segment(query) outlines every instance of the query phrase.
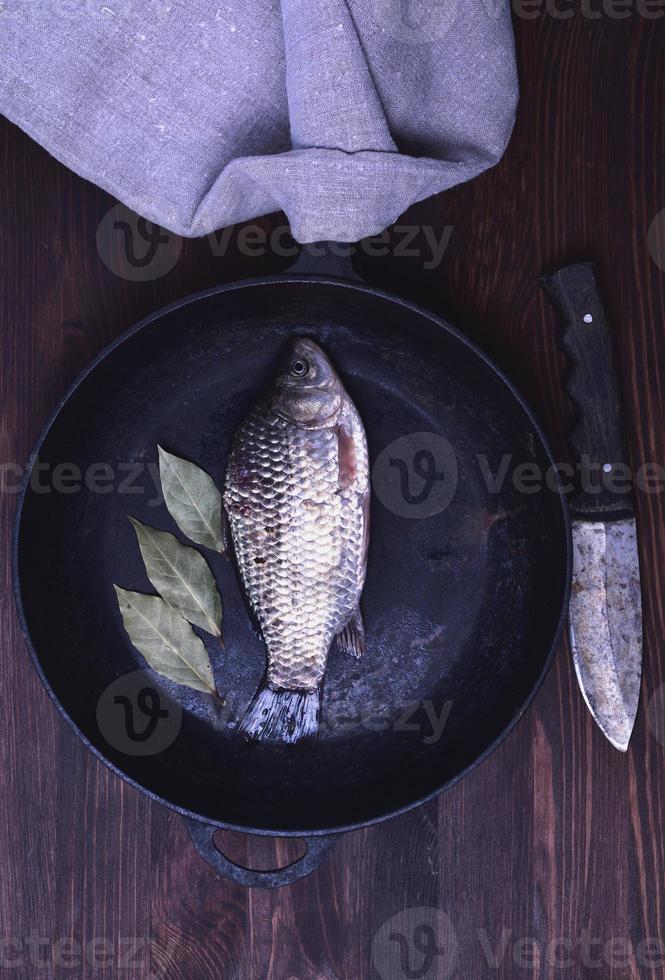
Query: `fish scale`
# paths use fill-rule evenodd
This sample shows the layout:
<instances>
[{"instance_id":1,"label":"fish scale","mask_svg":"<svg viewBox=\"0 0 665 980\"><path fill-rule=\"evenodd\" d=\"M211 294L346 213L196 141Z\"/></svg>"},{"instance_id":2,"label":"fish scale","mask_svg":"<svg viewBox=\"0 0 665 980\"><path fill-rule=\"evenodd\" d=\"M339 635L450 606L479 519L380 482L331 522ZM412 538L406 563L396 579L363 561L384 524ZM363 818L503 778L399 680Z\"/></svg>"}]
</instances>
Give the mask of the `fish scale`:
<instances>
[{"instance_id":1,"label":"fish scale","mask_svg":"<svg viewBox=\"0 0 665 980\"><path fill-rule=\"evenodd\" d=\"M343 627L357 604L359 571L362 560L362 515L351 508L352 498L367 489L366 483L338 493L339 471L337 433L331 430L313 431L304 429L258 409L239 432L226 484L225 503L229 517L238 567L268 650L268 678L275 686L293 689L314 690L322 679L331 640ZM357 539L359 547L345 548L347 541ZM341 524L347 525L347 534L340 534Z\"/></svg>"}]
</instances>

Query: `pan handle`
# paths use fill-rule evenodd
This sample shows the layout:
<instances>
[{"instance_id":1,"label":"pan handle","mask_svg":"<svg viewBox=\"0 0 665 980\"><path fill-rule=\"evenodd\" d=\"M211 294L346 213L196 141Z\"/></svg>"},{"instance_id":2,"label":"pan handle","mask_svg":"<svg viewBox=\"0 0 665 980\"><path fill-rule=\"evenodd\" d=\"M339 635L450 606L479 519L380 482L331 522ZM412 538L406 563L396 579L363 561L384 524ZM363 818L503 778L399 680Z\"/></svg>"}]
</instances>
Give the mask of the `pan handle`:
<instances>
[{"instance_id":1,"label":"pan handle","mask_svg":"<svg viewBox=\"0 0 665 980\"><path fill-rule=\"evenodd\" d=\"M319 835L306 838L307 851L301 858L281 869L265 871L247 869L230 860L218 849L214 842L214 836L218 828L193 819L185 818L190 836L199 853L210 866L222 877L247 887L277 888L290 884L308 875L318 867L341 834Z\"/></svg>"},{"instance_id":2,"label":"pan handle","mask_svg":"<svg viewBox=\"0 0 665 980\"><path fill-rule=\"evenodd\" d=\"M363 283L364 281L354 270L352 257L356 247L353 243L321 242L304 244L295 261L285 271L288 275L293 274L312 276L333 277L349 282Z\"/></svg>"}]
</instances>

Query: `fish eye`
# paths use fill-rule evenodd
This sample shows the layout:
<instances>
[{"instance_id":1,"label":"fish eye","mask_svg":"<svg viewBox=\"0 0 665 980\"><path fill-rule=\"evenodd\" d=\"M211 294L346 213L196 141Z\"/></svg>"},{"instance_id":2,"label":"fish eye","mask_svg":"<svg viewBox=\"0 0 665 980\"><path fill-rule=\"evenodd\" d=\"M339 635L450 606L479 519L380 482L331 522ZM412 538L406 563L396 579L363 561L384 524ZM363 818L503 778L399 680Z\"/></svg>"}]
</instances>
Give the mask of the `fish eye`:
<instances>
[{"instance_id":1,"label":"fish eye","mask_svg":"<svg viewBox=\"0 0 665 980\"><path fill-rule=\"evenodd\" d=\"M296 377L302 377L308 373L309 369L309 363L303 358L298 357L292 361L290 369L292 375Z\"/></svg>"}]
</instances>

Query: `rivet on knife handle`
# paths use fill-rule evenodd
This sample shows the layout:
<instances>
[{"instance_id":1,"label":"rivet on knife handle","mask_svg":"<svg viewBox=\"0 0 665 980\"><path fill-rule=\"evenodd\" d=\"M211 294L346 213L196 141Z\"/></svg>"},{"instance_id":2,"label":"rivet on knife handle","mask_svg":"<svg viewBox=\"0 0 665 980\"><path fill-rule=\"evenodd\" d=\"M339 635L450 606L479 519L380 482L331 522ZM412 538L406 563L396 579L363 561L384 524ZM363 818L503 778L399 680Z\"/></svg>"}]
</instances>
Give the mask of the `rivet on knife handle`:
<instances>
[{"instance_id":1,"label":"rivet on knife handle","mask_svg":"<svg viewBox=\"0 0 665 980\"><path fill-rule=\"evenodd\" d=\"M613 350L605 313L599 294L593 265L589 262L564 267L550 276L542 277L540 282L560 315L562 324L557 337L559 345L569 358L570 369L566 385L567 390L578 411L575 427L570 434L569 441L577 457L579 492L571 501L572 515L592 519L609 519L632 514L630 475L621 416L621 402L617 386Z\"/></svg>"}]
</instances>

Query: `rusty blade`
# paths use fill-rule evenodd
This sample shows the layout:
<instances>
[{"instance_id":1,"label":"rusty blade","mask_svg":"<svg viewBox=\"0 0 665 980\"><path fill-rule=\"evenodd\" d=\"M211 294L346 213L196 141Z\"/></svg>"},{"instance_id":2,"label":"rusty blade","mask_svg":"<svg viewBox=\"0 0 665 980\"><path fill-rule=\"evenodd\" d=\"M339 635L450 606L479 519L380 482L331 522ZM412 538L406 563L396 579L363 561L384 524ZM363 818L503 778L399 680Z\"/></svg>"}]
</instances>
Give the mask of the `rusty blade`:
<instances>
[{"instance_id":1,"label":"rusty blade","mask_svg":"<svg viewBox=\"0 0 665 980\"><path fill-rule=\"evenodd\" d=\"M633 729L639 698L642 655L642 610L635 520L630 519L613 522L573 521L573 576L569 620L572 651L580 688L591 713L604 734L617 749L625 752Z\"/></svg>"}]
</instances>

